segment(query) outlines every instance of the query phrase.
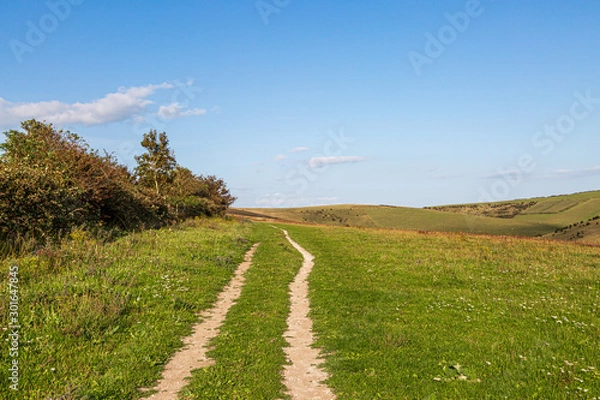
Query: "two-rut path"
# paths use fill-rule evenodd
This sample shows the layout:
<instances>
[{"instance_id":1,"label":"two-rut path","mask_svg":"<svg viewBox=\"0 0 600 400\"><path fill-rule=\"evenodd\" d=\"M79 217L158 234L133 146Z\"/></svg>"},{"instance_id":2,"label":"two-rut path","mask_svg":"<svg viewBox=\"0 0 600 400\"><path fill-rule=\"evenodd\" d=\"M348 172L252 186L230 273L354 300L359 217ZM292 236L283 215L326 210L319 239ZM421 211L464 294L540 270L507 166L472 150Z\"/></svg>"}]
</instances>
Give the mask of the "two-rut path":
<instances>
[{"instance_id":1,"label":"two-rut path","mask_svg":"<svg viewBox=\"0 0 600 400\"><path fill-rule=\"evenodd\" d=\"M285 236L292 246L301 253L304 259L302 266L294 280L290 285L290 313L287 320L288 328L284 335L290 346L283 349L290 363L284 367L283 380L292 399L328 400L336 398L329 388L321 382L328 378L327 373L318 366L321 362L318 349L313 348L312 322L308 315L310 308L308 297L308 285L307 278L314 264L312 255L289 237L288 231L283 230ZM202 313L203 320L194 327L192 334L183 340L184 348L175 354L165 367L162 377L155 388L157 392L148 398L154 400L169 400L177 398L177 393L187 384L186 379L191 377L191 370L211 366L215 362L206 356L207 346L212 338L216 337L229 309L239 297L245 282L244 274L251 267L253 255L259 244L255 244L246 254L244 261L240 264L228 286L220 293L216 302L212 308Z\"/></svg>"}]
</instances>

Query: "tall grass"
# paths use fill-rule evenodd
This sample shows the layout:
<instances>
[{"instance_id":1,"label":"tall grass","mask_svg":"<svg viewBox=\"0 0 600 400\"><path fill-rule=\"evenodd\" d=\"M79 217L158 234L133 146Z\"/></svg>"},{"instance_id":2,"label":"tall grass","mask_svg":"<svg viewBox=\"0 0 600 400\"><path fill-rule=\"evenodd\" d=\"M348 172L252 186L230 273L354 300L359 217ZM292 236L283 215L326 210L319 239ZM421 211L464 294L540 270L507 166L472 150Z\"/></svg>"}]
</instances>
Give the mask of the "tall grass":
<instances>
[{"instance_id":1,"label":"tall grass","mask_svg":"<svg viewBox=\"0 0 600 400\"><path fill-rule=\"evenodd\" d=\"M142 396L137 388L152 387L169 357L181 344L180 338L189 333L198 312L210 306L250 246L251 226L237 223L211 219L195 221L187 226L129 234L108 243L77 230L59 246L40 248L36 253L22 254L19 258L3 259L0 265L3 289L0 298L0 324L7 333L9 303L8 282L10 265L18 265L19 311L18 393L10 389L7 368L0 369L0 398L36 399L45 398L131 399ZM0 355L0 365L9 366L13 359L5 345Z\"/></svg>"}]
</instances>

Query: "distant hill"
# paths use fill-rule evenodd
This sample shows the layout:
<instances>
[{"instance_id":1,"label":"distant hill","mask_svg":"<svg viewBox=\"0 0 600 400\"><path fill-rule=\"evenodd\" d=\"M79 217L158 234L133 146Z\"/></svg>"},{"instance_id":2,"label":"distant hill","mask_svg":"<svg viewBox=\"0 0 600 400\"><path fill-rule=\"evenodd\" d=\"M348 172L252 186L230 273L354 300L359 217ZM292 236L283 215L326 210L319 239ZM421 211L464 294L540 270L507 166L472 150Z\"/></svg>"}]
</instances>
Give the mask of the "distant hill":
<instances>
[{"instance_id":1,"label":"distant hill","mask_svg":"<svg viewBox=\"0 0 600 400\"><path fill-rule=\"evenodd\" d=\"M600 190L566 195L488 203L480 203L417 208L389 206L351 205L341 205L293 208L266 208L232 209L231 214L243 216L254 219L275 220L330 225L449 232L460 232L498 235L535 236L588 243L600 243Z\"/></svg>"}]
</instances>

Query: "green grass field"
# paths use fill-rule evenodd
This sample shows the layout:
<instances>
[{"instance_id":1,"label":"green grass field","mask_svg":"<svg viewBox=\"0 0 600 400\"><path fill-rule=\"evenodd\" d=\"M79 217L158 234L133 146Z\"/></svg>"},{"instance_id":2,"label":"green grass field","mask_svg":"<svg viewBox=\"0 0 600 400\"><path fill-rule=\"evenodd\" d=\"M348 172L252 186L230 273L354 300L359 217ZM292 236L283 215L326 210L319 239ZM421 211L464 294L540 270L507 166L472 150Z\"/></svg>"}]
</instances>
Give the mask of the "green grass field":
<instances>
[{"instance_id":1,"label":"green grass field","mask_svg":"<svg viewBox=\"0 0 600 400\"><path fill-rule=\"evenodd\" d=\"M61 247L15 260L2 260L3 294L0 300L0 325L8 327L8 272L11 265L18 265L19 343L18 351L19 391L14 393L8 386L8 365L13 361L7 345L0 354L0 399L131 399L139 396L138 388L152 387L172 353L181 346L181 337L190 333L198 312L210 307L251 245L252 230L249 224L209 220L190 224L187 228L158 230L128 235L112 243L103 244L87 238L83 233Z\"/></svg>"},{"instance_id":2,"label":"green grass field","mask_svg":"<svg viewBox=\"0 0 600 400\"><path fill-rule=\"evenodd\" d=\"M342 205L296 208L246 209L237 211L254 218L273 217L283 221L287 221L338 226L374 227L383 228L447 232L462 232L480 234L522 236L534 237L539 236L563 240L571 240L595 244L600 242L600 230L593 227L583 231L570 232L552 237L553 232L581 221L586 221L600 214L600 191L568 195L518 200L507 202L457 205L428 208L417 208L386 206Z\"/></svg>"},{"instance_id":3,"label":"green grass field","mask_svg":"<svg viewBox=\"0 0 600 400\"><path fill-rule=\"evenodd\" d=\"M309 280L313 322L319 346L325 350L325 366L331 377L328 383L340 399L455 399L538 398L543 399L600 398L600 258L597 248L555 241L449 233L428 233L383 229L277 224L289 231L292 237L315 256L315 266ZM165 364L197 321L197 313L210 307L252 243L261 242L237 303L231 308L219 335L211 343L215 365L194 372L189 385L181 394L181 399L287 399L280 375L286 362L283 348L289 302L288 285L298 271L302 259L276 228L266 224L216 220L191 221L179 227L133 234L103 244L79 232L59 247L3 262L5 295L0 299L1 325L7 328L9 307L8 278L11 264L19 267L19 393L10 391L7 367L0 372L0 398L37 399L130 399L148 396L138 389L154 387ZM11 364L8 344L0 355L2 366Z\"/></svg>"},{"instance_id":4,"label":"green grass field","mask_svg":"<svg viewBox=\"0 0 600 400\"><path fill-rule=\"evenodd\" d=\"M332 376L329 383L341 399L455 399L538 398L542 399L597 398L600 394L600 259L597 249L572 245L523 239L468 236L461 234L422 234L406 232L349 228L296 226L286 227L299 243L316 256L315 268L310 278L312 313L319 346L325 349L327 356L326 366Z\"/></svg>"},{"instance_id":5,"label":"green grass field","mask_svg":"<svg viewBox=\"0 0 600 400\"><path fill-rule=\"evenodd\" d=\"M207 354L216 360L215 365L196 372L193 376L190 386L183 390L182 399L287 399L281 379L283 365L287 362L282 347L287 345L283 337L287 326L286 321L289 310L289 298L288 287L300 268L302 261L302 255L292 248L280 230L264 224L258 224L255 228L255 239L261 243L256 252L252 266L246 274L246 282L239 300L230 310L219 335L213 342L214 350Z\"/></svg>"}]
</instances>

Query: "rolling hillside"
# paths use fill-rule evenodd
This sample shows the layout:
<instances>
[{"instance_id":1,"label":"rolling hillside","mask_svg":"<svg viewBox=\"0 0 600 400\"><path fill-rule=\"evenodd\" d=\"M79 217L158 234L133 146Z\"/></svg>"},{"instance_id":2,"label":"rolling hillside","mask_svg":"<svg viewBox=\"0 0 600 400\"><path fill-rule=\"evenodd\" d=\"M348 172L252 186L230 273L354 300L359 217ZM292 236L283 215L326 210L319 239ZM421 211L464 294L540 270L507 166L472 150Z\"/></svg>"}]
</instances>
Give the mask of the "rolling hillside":
<instances>
[{"instance_id":1,"label":"rolling hillside","mask_svg":"<svg viewBox=\"0 0 600 400\"><path fill-rule=\"evenodd\" d=\"M600 190L566 195L491 203L485 203L416 208L390 206L352 205L343 205L295 208L245 209L234 209L231 213L252 218L340 226L346 226L451 232L460 232L498 235L535 236L588 243L600 243L600 221L594 218L600 215Z\"/></svg>"}]
</instances>

